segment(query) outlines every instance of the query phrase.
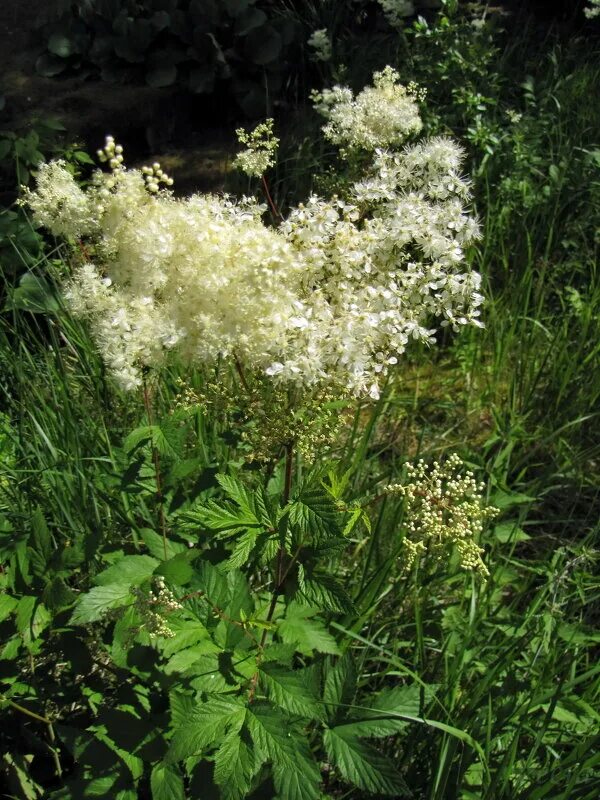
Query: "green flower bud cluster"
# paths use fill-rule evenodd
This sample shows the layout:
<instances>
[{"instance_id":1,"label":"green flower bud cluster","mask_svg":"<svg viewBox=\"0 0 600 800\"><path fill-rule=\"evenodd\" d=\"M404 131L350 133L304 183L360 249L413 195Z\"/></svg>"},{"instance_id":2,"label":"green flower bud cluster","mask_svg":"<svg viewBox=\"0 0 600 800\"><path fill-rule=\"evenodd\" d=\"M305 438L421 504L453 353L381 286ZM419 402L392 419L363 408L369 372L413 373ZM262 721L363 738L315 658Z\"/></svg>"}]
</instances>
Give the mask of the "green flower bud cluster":
<instances>
[{"instance_id":1,"label":"green flower bud cluster","mask_svg":"<svg viewBox=\"0 0 600 800\"><path fill-rule=\"evenodd\" d=\"M104 148L98 150L97 153L98 159L103 163L107 163L113 172L117 172L124 169L124 163L123 148L120 144L116 144L113 136L106 136Z\"/></svg>"},{"instance_id":2,"label":"green flower bud cluster","mask_svg":"<svg viewBox=\"0 0 600 800\"><path fill-rule=\"evenodd\" d=\"M116 178L118 173L125 170L124 157L124 151L122 145L116 143L113 136L108 135L105 140L105 144L104 148L97 150L97 157L101 163L107 163ZM150 166L143 166L140 170L144 180L147 189L150 193L155 194L159 191L161 183L168 187L173 186L174 181L161 167L160 162L155 162ZM109 189L114 187L115 183L105 182Z\"/></svg>"},{"instance_id":3,"label":"green flower bud cluster","mask_svg":"<svg viewBox=\"0 0 600 800\"><path fill-rule=\"evenodd\" d=\"M174 182L172 178L162 169L159 162L155 162L150 166L143 166L141 169L148 191L153 194L159 192L161 182L167 187L172 187Z\"/></svg>"},{"instance_id":4,"label":"green flower bud cluster","mask_svg":"<svg viewBox=\"0 0 600 800\"><path fill-rule=\"evenodd\" d=\"M409 570L426 552L441 560L451 550L456 550L462 569L475 572L484 578L490 575L482 559L483 549L479 546L478 541L486 523L497 515L498 509L484 506L483 495L485 485L476 481L473 472L469 470L463 471L464 464L458 455L453 454L442 463L435 461L430 467L421 459L415 465L407 465L408 484L393 484L386 487L386 493L402 495L406 504L406 534L403 541L405 565Z\"/></svg>"},{"instance_id":5,"label":"green flower bud cluster","mask_svg":"<svg viewBox=\"0 0 600 800\"><path fill-rule=\"evenodd\" d=\"M280 385L273 385L266 376L257 375L244 387L228 386L219 380L205 383L201 392L196 392L183 385L177 403L178 408L202 407L212 414L226 427L236 432L247 462L269 463L280 457L283 448L291 446L302 455L306 462L311 463L338 440L342 429L347 422L352 405L350 392L336 386L324 385L303 389L293 389ZM347 410L343 403L344 399L348 401Z\"/></svg>"}]
</instances>

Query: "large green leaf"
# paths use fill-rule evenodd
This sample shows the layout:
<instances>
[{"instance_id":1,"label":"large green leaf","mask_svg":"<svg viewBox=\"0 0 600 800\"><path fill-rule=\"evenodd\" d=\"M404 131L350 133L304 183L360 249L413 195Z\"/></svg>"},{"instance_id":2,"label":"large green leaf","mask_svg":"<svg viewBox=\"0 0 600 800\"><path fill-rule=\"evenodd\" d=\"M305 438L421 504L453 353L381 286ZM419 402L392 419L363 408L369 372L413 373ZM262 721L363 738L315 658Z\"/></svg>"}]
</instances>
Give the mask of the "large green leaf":
<instances>
[{"instance_id":1,"label":"large green leaf","mask_svg":"<svg viewBox=\"0 0 600 800\"><path fill-rule=\"evenodd\" d=\"M275 663L267 663L260 666L261 683L264 687L269 698L273 704L293 714L310 719L321 718L323 714L323 708L311 691L307 683L303 680L300 672L292 670Z\"/></svg>"},{"instance_id":2,"label":"large green leaf","mask_svg":"<svg viewBox=\"0 0 600 800\"><path fill-rule=\"evenodd\" d=\"M363 742L355 736L346 733L337 728L325 730L323 739L327 753L331 761L347 781L362 789L375 794L382 794L397 797L411 794L390 760L373 747Z\"/></svg>"},{"instance_id":3,"label":"large green leaf","mask_svg":"<svg viewBox=\"0 0 600 800\"><path fill-rule=\"evenodd\" d=\"M15 609L18 605L18 601L14 598L4 593L0 593L0 622L7 618Z\"/></svg>"},{"instance_id":4,"label":"large green leaf","mask_svg":"<svg viewBox=\"0 0 600 800\"><path fill-rule=\"evenodd\" d=\"M174 615L169 621L169 627L173 633L171 637L158 640L158 646L161 650L163 657L168 658L209 638L208 630L197 620L184 620Z\"/></svg>"},{"instance_id":5,"label":"large green leaf","mask_svg":"<svg viewBox=\"0 0 600 800\"><path fill-rule=\"evenodd\" d=\"M48 281L31 273L25 273L21 279L19 285L10 292L5 308L9 310L21 310L33 313L56 313L60 308L60 304L54 289Z\"/></svg>"},{"instance_id":6,"label":"large green leaf","mask_svg":"<svg viewBox=\"0 0 600 800\"><path fill-rule=\"evenodd\" d=\"M272 762L275 786L280 797L286 800L317 800L320 796L320 773L317 764L313 758L307 741L290 719L268 704L257 701L248 709L247 724L253 740L262 758Z\"/></svg>"},{"instance_id":7,"label":"large green leaf","mask_svg":"<svg viewBox=\"0 0 600 800\"><path fill-rule=\"evenodd\" d=\"M256 522L268 529L275 529L277 522L274 511L267 496L261 487L251 491L239 480L229 475L217 474L217 480L230 499L236 503L244 515L255 518Z\"/></svg>"},{"instance_id":8,"label":"large green leaf","mask_svg":"<svg viewBox=\"0 0 600 800\"><path fill-rule=\"evenodd\" d=\"M231 505L226 505L210 500L203 504L197 503L192 510L183 514L183 518L201 525L210 530L223 532L228 531L232 533L250 528L258 528L263 527L254 514Z\"/></svg>"},{"instance_id":9,"label":"large green leaf","mask_svg":"<svg viewBox=\"0 0 600 800\"><path fill-rule=\"evenodd\" d=\"M95 582L101 586L113 585L130 586L138 586L152 576L159 564L159 560L147 555L132 555L121 558L112 565L97 575Z\"/></svg>"},{"instance_id":10,"label":"large green leaf","mask_svg":"<svg viewBox=\"0 0 600 800\"><path fill-rule=\"evenodd\" d=\"M352 703L356 692L357 684L357 671L350 651L347 651L334 665L327 668L325 676L324 699L333 720L339 715L343 715L347 712L345 707Z\"/></svg>"},{"instance_id":11,"label":"large green leaf","mask_svg":"<svg viewBox=\"0 0 600 800\"><path fill-rule=\"evenodd\" d=\"M185 794L183 780L181 773L175 765L171 764L158 763L153 768L151 775L151 782L152 800L185 800Z\"/></svg>"},{"instance_id":12,"label":"large green leaf","mask_svg":"<svg viewBox=\"0 0 600 800\"><path fill-rule=\"evenodd\" d=\"M341 532L340 523L340 515L332 498L324 489L319 487L304 489L298 498L289 505L289 514L290 522L297 527L303 536L317 539L335 536L339 536Z\"/></svg>"},{"instance_id":13,"label":"large green leaf","mask_svg":"<svg viewBox=\"0 0 600 800\"><path fill-rule=\"evenodd\" d=\"M120 583L98 586L93 588L79 599L71 618L71 624L84 624L100 620L108 611L132 603L134 598L130 593L129 586Z\"/></svg>"},{"instance_id":14,"label":"large green leaf","mask_svg":"<svg viewBox=\"0 0 600 800\"><path fill-rule=\"evenodd\" d=\"M259 533L258 529L251 529L242 533L236 541L233 551L231 555L224 565L228 569L236 569L246 565L256 544Z\"/></svg>"},{"instance_id":15,"label":"large green leaf","mask_svg":"<svg viewBox=\"0 0 600 800\"><path fill-rule=\"evenodd\" d=\"M238 730L232 729L223 740L215 755L214 762L214 778L220 789L222 800L243 800L248 794L251 787L252 779L260 767L262 761L247 734L243 729Z\"/></svg>"},{"instance_id":16,"label":"large green leaf","mask_svg":"<svg viewBox=\"0 0 600 800\"><path fill-rule=\"evenodd\" d=\"M147 528L143 528L138 532L153 557L157 558L162 561L164 559L165 543L163 537L151 529ZM166 544L167 558L171 558L179 553L187 550L185 544L167 539Z\"/></svg>"},{"instance_id":17,"label":"large green leaf","mask_svg":"<svg viewBox=\"0 0 600 800\"><path fill-rule=\"evenodd\" d=\"M181 435L179 431L175 430L170 426L149 425L139 427L134 430L126 437L123 447L127 453L132 453L139 447L146 444L150 444L154 448L163 456L171 458L177 458L179 454L179 447Z\"/></svg>"},{"instance_id":18,"label":"large green leaf","mask_svg":"<svg viewBox=\"0 0 600 800\"><path fill-rule=\"evenodd\" d=\"M211 745L216 744L230 726L239 727L243 722L246 712L244 706L235 698L224 696L210 696L206 702L200 702L196 704L193 711L182 725L175 730L167 755L167 761L170 763L200 754L206 748Z\"/></svg>"},{"instance_id":19,"label":"large green leaf","mask_svg":"<svg viewBox=\"0 0 600 800\"><path fill-rule=\"evenodd\" d=\"M334 655L339 654L339 648L334 638L327 630L323 622L314 618L319 610L292 602L288 606L285 619L280 622L278 628L279 635L284 643L296 645L297 651L308 655L315 651Z\"/></svg>"},{"instance_id":20,"label":"large green leaf","mask_svg":"<svg viewBox=\"0 0 600 800\"><path fill-rule=\"evenodd\" d=\"M353 601L339 581L331 575L323 572L314 571L307 574L304 570L299 568L299 577L300 595L309 604L326 610L344 613L352 613L356 611Z\"/></svg>"}]
</instances>

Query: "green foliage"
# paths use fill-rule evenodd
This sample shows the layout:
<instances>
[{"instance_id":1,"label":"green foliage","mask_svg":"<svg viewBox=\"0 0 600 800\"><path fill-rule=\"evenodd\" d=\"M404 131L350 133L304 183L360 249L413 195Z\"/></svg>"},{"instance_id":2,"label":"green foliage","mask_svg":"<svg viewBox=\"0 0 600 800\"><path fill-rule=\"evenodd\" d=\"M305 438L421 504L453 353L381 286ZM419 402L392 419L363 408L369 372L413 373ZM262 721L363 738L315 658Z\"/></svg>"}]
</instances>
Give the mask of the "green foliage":
<instances>
[{"instance_id":1,"label":"green foliage","mask_svg":"<svg viewBox=\"0 0 600 800\"><path fill-rule=\"evenodd\" d=\"M299 27L293 16L260 0L153 0L144 4L132 0L93 0L84 4L60 4L49 14L44 30L46 49L36 61L37 72L46 77L53 77L74 70L92 70L107 82L144 81L147 85L159 89L176 85L198 94L207 94L227 87L243 110L250 115L263 112L267 103L280 92L293 71L298 52Z\"/></svg>"}]
</instances>

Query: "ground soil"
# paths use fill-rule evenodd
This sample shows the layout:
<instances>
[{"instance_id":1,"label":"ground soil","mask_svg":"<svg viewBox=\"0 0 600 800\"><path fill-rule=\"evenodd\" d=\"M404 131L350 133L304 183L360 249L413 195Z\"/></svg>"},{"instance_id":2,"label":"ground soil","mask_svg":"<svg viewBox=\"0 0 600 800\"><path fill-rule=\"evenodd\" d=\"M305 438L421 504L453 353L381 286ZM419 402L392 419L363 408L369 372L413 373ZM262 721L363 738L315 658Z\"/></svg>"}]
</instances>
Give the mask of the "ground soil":
<instances>
[{"instance_id":1,"label":"ground soil","mask_svg":"<svg viewBox=\"0 0 600 800\"><path fill-rule=\"evenodd\" d=\"M91 153L102 145L106 134L111 133L126 146L130 165L158 159L175 178L180 192L220 189L235 146L232 124L225 129L216 125L210 104L202 99L168 90L136 85L114 85L80 76L45 78L36 73L35 62L44 47L37 26L49 0L0 0L0 50L4 67L0 76L0 95L4 97L4 107L1 113L0 129L25 130L38 119L51 118L59 120L67 130L69 141L78 141Z\"/></svg>"}]
</instances>

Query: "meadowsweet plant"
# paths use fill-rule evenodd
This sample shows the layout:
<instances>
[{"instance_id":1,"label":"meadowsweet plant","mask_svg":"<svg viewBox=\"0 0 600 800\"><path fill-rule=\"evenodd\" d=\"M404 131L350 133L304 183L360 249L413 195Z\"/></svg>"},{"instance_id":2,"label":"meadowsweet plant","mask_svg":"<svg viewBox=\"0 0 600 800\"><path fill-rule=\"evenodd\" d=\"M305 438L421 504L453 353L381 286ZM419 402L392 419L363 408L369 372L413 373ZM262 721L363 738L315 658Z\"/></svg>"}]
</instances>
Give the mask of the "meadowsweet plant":
<instances>
[{"instance_id":1,"label":"meadowsweet plant","mask_svg":"<svg viewBox=\"0 0 600 800\"><path fill-rule=\"evenodd\" d=\"M332 44L331 39L326 28L322 28L314 31L306 42L312 50L312 57L317 61L327 62L331 60L332 56Z\"/></svg>"},{"instance_id":2,"label":"meadowsweet plant","mask_svg":"<svg viewBox=\"0 0 600 800\"><path fill-rule=\"evenodd\" d=\"M483 550L479 545L480 537L487 522L499 513L492 507L486 506L483 500L485 484L476 481L473 472L465 469L465 465L457 454L451 454L444 463L435 462L430 466L420 459L415 465L407 465L407 483L389 485L386 490L389 494L398 494L406 499L407 532L403 542L405 549L405 567L411 569L422 555L428 554L439 560L455 550L461 567L487 577L488 571L482 559Z\"/></svg>"},{"instance_id":3,"label":"meadowsweet plant","mask_svg":"<svg viewBox=\"0 0 600 800\"><path fill-rule=\"evenodd\" d=\"M600 16L600 0L589 0L589 4L584 10L584 14L588 19L592 19Z\"/></svg>"},{"instance_id":4,"label":"meadowsweet plant","mask_svg":"<svg viewBox=\"0 0 600 800\"><path fill-rule=\"evenodd\" d=\"M374 74L372 86L367 87L355 96L350 88L338 85L320 92L313 92L312 97L316 110L328 119L323 134L332 142L345 148L373 151L379 148L396 148L403 144L409 136L420 133L422 125L418 104L419 99L423 99L423 93L414 84L407 87L400 83L400 77L396 70L388 66L383 70Z\"/></svg>"},{"instance_id":5,"label":"meadowsweet plant","mask_svg":"<svg viewBox=\"0 0 600 800\"><path fill-rule=\"evenodd\" d=\"M37 189L26 196L36 220L72 246L73 273L64 290L71 312L85 320L112 375L124 390L142 391L147 423L129 434L124 446L132 461L128 470L150 470L157 531L144 528L132 549L103 555L108 565L75 604L71 624L103 626L108 655L119 668L168 690L168 728L160 733L162 746L149 765L153 798L183 798L187 789L207 767L222 799L238 799L255 792L285 800L319 800L325 773L366 793L399 797L407 789L393 762L364 739L391 737L423 715L426 693L401 684L370 698L362 698L353 654L328 624L335 615L357 620L362 612L336 573L350 542L369 535L369 503L348 497L350 474L338 476L330 455L357 403L378 398L412 340L435 344L436 325L479 325L480 277L467 267L465 250L478 236L478 226L469 211L469 186L461 175L462 151L451 139L414 140L421 129L418 88L402 86L395 71L387 67L356 97L344 86L322 92L315 102L327 119L323 134L338 146L365 153L363 172L343 197L310 197L272 225L264 222L265 207L253 199L205 195L177 198L160 164L129 171L121 148L110 136L98 156L109 171L96 171L88 187L81 189L59 161L41 167ZM406 505L405 557L412 566L429 549L438 554L455 548L461 568L486 575L478 540L486 517L475 478L453 458L443 466L409 468L409 484L385 489ZM234 454L217 468L205 468L192 495L180 499L171 494L160 469L184 447L179 423L198 414L227 435ZM239 139L247 148L236 163L249 174L263 178L276 153L272 119ZM172 365L186 374L168 431L153 422L149 383L160 386L163 365ZM151 673L142 672L134 648L141 648L152 660ZM201 467L197 459L181 460L179 475Z\"/></svg>"},{"instance_id":6,"label":"meadowsweet plant","mask_svg":"<svg viewBox=\"0 0 600 800\"><path fill-rule=\"evenodd\" d=\"M233 164L249 176L262 177L266 171L276 163L276 154L280 140L274 134L273 128L274 124L273 119L268 119L264 122L259 124L249 133L242 128L235 130L239 143L246 145L246 149L239 153Z\"/></svg>"}]
</instances>

